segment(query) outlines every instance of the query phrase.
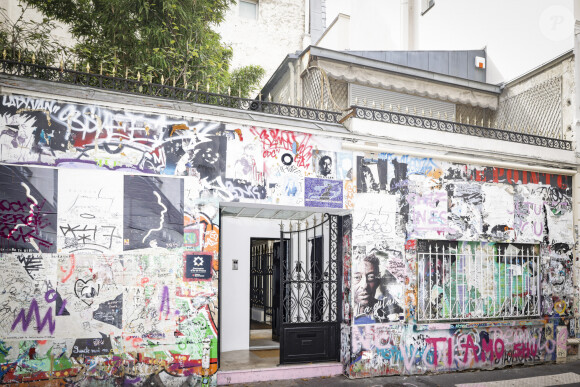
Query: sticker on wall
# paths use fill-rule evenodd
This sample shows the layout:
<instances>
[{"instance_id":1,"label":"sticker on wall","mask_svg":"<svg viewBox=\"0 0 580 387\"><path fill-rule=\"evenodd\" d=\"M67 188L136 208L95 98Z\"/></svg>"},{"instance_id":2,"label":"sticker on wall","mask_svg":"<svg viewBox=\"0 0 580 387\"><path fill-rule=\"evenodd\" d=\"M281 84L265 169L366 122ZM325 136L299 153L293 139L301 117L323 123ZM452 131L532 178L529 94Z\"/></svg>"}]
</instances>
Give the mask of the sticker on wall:
<instances>
[{"instance_id":1,"label":"sticker on wall","mask_svg":"<svg viewBox=\"0 0 580 387\"><path fill-rule=\"evenodd\" d=\"M211 273L213 254L209 253L189 252L184 252L184 281L191 281L210 280L212 277Z\"/></svg>"},{"instance_id":2,"label":"sticker on wall","mask_svg":"<svg viewBox=\"0 0 580 387\"><path fill-rule=\"evenodd\" d=\"M337 161L336 156L336 152L319 150L314 150L312 153L313 165L314 171L317 177L327 179L333 179L336 177Z\"/></svg>"},{"instance_id":3,"label":"sticker on wall","mask_svg":"<svg viewBox=\"0 0 580 387\"><path fill-rule=\"evenodd\" d=\"M342 208L343 202L343 182L331 180L314 178L305 178L305 206L314 207Z\"/></svg>"},{"instance_id":4,"label":"sticker on wall","mask_svg":"<svg viewBox=\"0 0 580 387\"><path fill-rule=\"evenodd\" d=\"M354 166L353 161L353 157L352 153L348 152L336 152L336 178L339 180L353 180L355 172L353 166Z\"/></svg>"}]
</instances>

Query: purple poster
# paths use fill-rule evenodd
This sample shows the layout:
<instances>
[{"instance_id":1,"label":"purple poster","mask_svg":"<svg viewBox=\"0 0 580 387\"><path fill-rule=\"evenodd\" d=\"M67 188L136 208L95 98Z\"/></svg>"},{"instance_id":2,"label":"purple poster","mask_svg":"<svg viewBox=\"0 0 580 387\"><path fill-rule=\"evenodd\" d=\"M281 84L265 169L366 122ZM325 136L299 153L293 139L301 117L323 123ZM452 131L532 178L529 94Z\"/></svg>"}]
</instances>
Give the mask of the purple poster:
<instances>
[{"instance_id":1,"label":"purple poster","mask_svg":"<svg viewBox=\"0 0 580 387\"><path fill-rule=\"evenodd\" d=\"M312 207L318 207L341 208L343 207L343 181L332 180L317 178L305 178L305 206Z\"/></svg>"}]
</instances>

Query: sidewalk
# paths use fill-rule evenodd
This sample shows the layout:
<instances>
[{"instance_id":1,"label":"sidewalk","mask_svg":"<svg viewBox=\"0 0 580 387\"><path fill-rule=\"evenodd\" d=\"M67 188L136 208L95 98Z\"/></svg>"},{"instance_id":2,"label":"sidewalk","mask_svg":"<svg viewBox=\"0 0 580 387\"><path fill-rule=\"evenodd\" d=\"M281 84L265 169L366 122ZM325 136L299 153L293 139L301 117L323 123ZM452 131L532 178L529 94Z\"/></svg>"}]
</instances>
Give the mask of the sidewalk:
<instances>
[{"instance_id":1,"label":"sidewalk","mask_svg":"<svg viewBox=\"0 0 580 387\"><path fill-rule=\"evenodd\" d=\"M505 387L509 386L526 387L560 386L573 387L580 387L580 360L561 364L550 363L541 365L508 367L503 369L486 371L482 370L431 375L403 376L393 376L358 379L348 379L344 376L320 378L301 379L240 384L234 384L230 386L240 386L255 387L262 386L291 387L362 386L377 387L382 386L437 387L455 386L460 387Z\"/></svg>"}]
</instances>

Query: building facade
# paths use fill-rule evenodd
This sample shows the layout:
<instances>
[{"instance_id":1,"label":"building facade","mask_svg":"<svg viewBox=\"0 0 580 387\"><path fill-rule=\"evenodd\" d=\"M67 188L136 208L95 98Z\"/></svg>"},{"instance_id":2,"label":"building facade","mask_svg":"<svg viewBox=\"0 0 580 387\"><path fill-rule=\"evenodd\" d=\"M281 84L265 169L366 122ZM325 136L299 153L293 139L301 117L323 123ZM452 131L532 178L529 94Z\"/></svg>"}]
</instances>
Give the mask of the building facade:
<instances>
[{"instance_id":1,"label":"building facade","mask_svg":"<svg viewBox=\"0 0 580 387\"><path fill-rule=\"evenodd\" d=\"M463 116L462 109L499 116L508 108L542 100L525 96L538 85L549 91L554 77L565 85L573 65L570 56L511 85L506 94L490 85L460 84L448 78L433 83L411 74L365 69L364 76L397 85L413 76L409 89L440 93L442 102L460 98L452 113L444 114L367 100L346 102L347 112L333 112L326 104L301 106L240 99L132 81L65 71L41 71L33 65L2 61L0 119L0 182L2 217L0 252L1 283L0 356L2 383L28 382L138 384L220 384L220 360L225 352L242 348L235 335L247 330L250 314L250 261L248 248L251 237L277 240L278 266L274 266L274 317L280 341L280 363L334 361L349 378L470 370L565 360L568 340L577 336L576 237L576 158L572 125L574 95L561 94L552 110L562 125L557 133L485 124L489 117ZM298 58L307 70L310 58L330 79L342 71L330 52ZM286 86L272 85L273 95ZM297 85L286 88L303 95Z\"/></svg>"}]
</instances>

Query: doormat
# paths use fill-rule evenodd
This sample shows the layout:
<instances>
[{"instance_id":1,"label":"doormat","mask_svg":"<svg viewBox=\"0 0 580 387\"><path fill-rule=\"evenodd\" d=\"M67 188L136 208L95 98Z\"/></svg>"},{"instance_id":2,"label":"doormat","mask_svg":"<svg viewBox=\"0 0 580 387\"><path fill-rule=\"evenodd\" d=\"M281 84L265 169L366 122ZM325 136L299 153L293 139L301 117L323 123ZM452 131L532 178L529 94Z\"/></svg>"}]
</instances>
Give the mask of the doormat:
<instances>
[{"instance_id":1,"label":"doormat","mask_svg":"<svg viewBox=\"0 0 580 387\"><path fill-rule=\"evenodd\" d=\"M275 358L279 357L279 351L278 349L275 349L271 350L257 350L251 351L252 354L257 356L261 358Z\"/></svg>"}]
</instances>

